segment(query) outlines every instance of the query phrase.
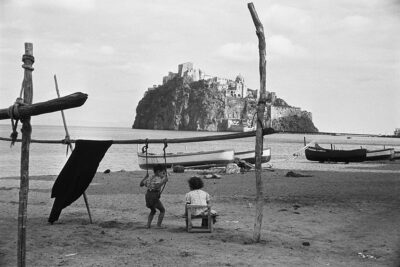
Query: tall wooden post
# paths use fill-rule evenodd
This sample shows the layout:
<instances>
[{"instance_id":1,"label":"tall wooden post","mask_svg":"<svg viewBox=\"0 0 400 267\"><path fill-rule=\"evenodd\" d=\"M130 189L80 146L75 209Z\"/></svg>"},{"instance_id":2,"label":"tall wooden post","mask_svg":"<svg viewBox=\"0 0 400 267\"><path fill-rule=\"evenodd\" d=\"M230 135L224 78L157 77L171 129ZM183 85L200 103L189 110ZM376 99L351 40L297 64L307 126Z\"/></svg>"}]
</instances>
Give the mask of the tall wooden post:
<instances>
[{"instance_id":1,"label":"tall wooden post","mask_svg":"<svg viewBox=\"0 0 400 267\"><path fill-rule=\"evenodd\" d=\"M21 267L25 266L26 244L26 234L27 212L27 208L29 185L29 152L32 128L30 123L31 117L27 116L22 121L22 134L21 157L21 171L19 197L18 226L18 249L17 254L18 266ZM25 53L22 58L24 71L23 89L24 89L23 99L25 104L32 104L33 94L33 90L32 75L34 59L33 54L33 43L25 43Z\"/></svg>"},{"instance_id":2,"label":"tall wooden post","mask_svg":"<svg viewBox=\"0 0 400 267\"><path fill-rule=\"evenodd\" d=\"M257 106L257 123L256 134L255 157L256 192L256 213L254 226L253 239L254 242L259 242L261 235L261 229L263 216L264 196L262 176L262 171L261 160L263 148L263 127L264 115L266 103L266 46L263 26L259 19L256 11L254 7L253 3L248 3L248 7L252 17L252 19L256 28L256 33L258 37L259 43L259 61L260 83L260 95L259 100Z\"/></svg>"}]
</instances>

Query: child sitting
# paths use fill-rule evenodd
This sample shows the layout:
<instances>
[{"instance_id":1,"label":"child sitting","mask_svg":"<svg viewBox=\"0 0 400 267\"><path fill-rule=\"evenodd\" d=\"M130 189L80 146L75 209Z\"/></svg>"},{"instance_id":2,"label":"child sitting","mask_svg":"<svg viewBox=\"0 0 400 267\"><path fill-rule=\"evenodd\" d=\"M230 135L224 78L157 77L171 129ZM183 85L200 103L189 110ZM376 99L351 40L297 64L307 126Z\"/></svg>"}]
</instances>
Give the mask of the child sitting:
<instances>
[{"instance_id":1,"label":"child sitting","mask_svg":"<svg viewBox=\"0 0 400 267\"><path fill-rule=\"evenodd\" d=\"M162 187L168 180L164 166L160 165L157 165L153 167L154 175L150 177L147 175L140 181L140 186L146 186L147 190L145 196L146 203L146 207L151 210L148 216L147 228L151 228L150 227L157 208L160 212L158 217L157 226L159 229L161 226L165 212L163 205L160 200L161 190Z\"/></svg>"},{"instance_id":2,"label":"child sitting","mask_svg":"<svg viewBox=\"0 0 400 267\"><path fill-rule=\"evenodd\" d=\"M199 177L194 176L189 179L188 182L191 191L186 194L186 204L199 205L203 205L205 206L210 205L210 195L206 192L200 189L203 188L204 184L201 178ZM194 216L203 215L207 215L207 208L195 208L193 211L192 215ZM202 225L203 227L207 227L208 223L208 219L204 218L203 220L202 218ZM216 221L215 216L216 218L216 211L212 210L211 209L211 213L213 216L213 223L217 222Z\"/></svg>"}]
</instances>

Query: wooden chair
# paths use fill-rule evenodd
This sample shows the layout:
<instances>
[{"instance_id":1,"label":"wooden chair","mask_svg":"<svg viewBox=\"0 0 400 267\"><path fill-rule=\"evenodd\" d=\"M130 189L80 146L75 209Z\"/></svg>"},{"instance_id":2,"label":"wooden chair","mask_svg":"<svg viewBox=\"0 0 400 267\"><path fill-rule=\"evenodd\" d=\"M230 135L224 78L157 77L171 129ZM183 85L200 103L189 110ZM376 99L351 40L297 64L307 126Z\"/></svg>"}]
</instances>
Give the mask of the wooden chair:
<instances>
[{"instance_id":1,"label":"wooden chair","mask_svg":"<svg viewBox=\"0 0 400 267\"><path fill-rule=\"evenodd\" d=\"M211 213L211 206L209 205L198 205L186 204L185 213L186 224L186 228L187 232L207 232L212 233L213 231L213 220L216 216ZM203 220L204 219L208 219L208 223L207 228L205 228L201 226L193 226L192 220L194 220L195 219L199 219ZM206 211L204 215L193 215L194 209L196 209L197 208L207 208L207 213Z\"/></svg>"}]
</instances>

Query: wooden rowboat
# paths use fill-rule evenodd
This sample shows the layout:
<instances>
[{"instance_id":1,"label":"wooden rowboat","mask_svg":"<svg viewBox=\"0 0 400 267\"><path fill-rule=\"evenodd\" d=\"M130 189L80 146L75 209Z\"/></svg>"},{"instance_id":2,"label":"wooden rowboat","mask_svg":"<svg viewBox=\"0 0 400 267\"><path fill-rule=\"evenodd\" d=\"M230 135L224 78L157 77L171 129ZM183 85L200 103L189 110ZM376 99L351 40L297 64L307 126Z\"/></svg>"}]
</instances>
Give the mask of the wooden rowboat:
<instances>
[{"instance_id":1,"label":"wooden rowboat","mask_svg":"<svg viewBox=\"0 0 400 267\"><path fill-rule=\"evenodd\" d=\"M163 154L147 154L147 165L146 162L146 153L138 152L138 164L141 169L153 168L154 166L159 164L164 165L166 159L166 167L170 169L172 165L191 166L211 165L216 166L221 166L225 165L234 161L234 150L219 150L215 151L211 151L188 153L167 153L165 159Z\"/></svg>"},{"instance_id":2,"label":"wooden rowboat","mask_svg":"<svg viewBox=\"0 0 400 267\"><path fill-rule=\"evenodd\" d=\"M346 162L344 163L352 162L361 162L366 160L367 150L365 149L344 150L326 149L317 145L314 147L310 147L306 148L305 153L307 159L311 161L326 162L324 161L331 162Z\"/></svg>"},{"instance_id":3,"label":"wooden rowboat","mask_svg":"<svg viewBox=\"0 0 400 267\"><path fill-rule=\"evenodd\" d=\"M395 153L394 148L386 148L388 149L372 150L367 150L366 159L366 160L370 161L377 160L391 160L395 158Z\"/></svg>"},{"instance_id":4,"label":"wooden rowboat","mask_svg":"<svg viewBox=\"0 0 400 267\"><path fill-rule=\"evenodd\" d=\"M255 164L255 151L253 150L249 151L237 152L235 152L235 158L238 158L252 164ZM269 162L271 158L271 148L267 148L263 150L262 155L261 162L264 163Z\"/></svg>"}]
</instances>

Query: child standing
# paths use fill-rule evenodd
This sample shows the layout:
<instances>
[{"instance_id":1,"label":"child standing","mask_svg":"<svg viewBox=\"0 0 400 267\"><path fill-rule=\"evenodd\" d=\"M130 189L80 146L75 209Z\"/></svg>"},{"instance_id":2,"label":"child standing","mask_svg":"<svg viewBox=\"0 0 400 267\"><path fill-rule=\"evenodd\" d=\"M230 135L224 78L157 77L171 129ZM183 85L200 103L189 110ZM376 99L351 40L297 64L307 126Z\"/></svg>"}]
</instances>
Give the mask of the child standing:
<instances>
[{"instance_id":1,"label":"child standing","mask_svg":"<svg viewBox=\"0 0 400 267\"><path fill-rule=\"evenodd\" d=\"M195 177L191 177L188 181L189 187L191 191L186 194L186 204L199 205L210 205L210 195L206 192L200 189L203 188L204 184L201 178L199 177L193 176ZM195 216L200 215L205 215L207 211L207 208L195 208L193 212L194 217ZM215 220L216 214L217 214L215 210L211 210L211 212L213 219L213 223L216 223L216 218ZM203 219L202 222L202 226L205 227L208 225L208 219Z\"/></svg>"},{"instance_id":2,"label":"child standing","mask_svg":"<svg viewBox=\"0 0 400 267\"><path fill-rule=\"evenodd\" d=\"M161 226L165 212L165 209L163 205L160 200L161 188L168 180L165 167L161 165L157 165L153 167L154 174L150 177L147 175L141 180L140 185L142 187L146 185L147 189L145 196L146 203L146 207L151 210L148 216L147 228L150 228L152 221L157 209L158 209L160 213L158 217L157 226L159 229Z\"/></svg>"}]
</instances>

